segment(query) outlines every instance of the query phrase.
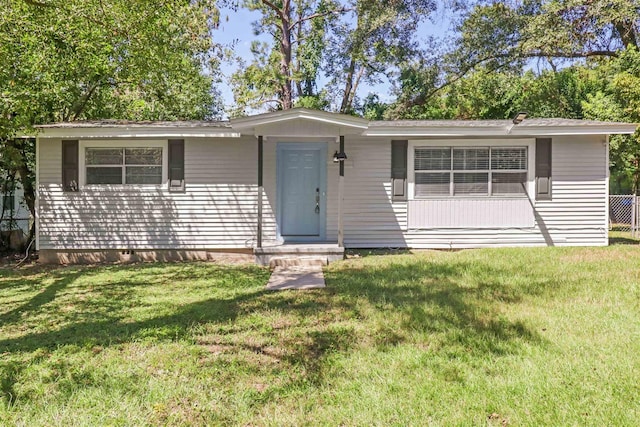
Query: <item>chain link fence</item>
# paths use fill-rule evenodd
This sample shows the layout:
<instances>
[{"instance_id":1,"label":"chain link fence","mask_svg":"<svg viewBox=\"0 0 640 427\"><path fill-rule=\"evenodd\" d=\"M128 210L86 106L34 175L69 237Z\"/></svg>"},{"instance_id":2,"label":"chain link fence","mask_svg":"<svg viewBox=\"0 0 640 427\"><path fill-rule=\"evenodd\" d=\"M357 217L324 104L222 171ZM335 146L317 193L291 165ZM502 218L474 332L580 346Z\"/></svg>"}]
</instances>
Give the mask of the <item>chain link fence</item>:
<instances>
[{"instance_id":1,"label":"chain link fence","mask_svg":"<svg viewBox=\"0 0 640 427\"><path fill-rule=\"evenodd\" d=\"M609 231L618 234L622 237L640 238L640 226L639 222L640 212L640 197L633 195L609 195Z\"/></svg>"}]
</instances>

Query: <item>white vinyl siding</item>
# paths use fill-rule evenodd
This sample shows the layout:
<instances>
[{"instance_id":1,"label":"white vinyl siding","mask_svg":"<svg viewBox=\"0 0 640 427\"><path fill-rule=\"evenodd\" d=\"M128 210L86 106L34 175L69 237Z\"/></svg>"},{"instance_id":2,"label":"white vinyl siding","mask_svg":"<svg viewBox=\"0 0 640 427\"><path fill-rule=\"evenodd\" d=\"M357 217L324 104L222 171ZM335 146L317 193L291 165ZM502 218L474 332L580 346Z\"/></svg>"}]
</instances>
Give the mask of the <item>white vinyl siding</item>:
<instances>
[{"instance_id":1,"label":"white vinyl siding","mask_svg":"<svg viewBox=\"0 0 640 427\"><path fill-rule=\"evenodd\" d=\"M606 164L607 154L604 136L563 136L553 138L553 201L536 201L522 196L514 198L482 197L427 199L395 203L390 202L389 160L383 161L390 150L390 141L378 140L347 142L345 150L354 162L354 168L346 171L346 204L349 215L345 217L345 246L354 247L466 248L494 246L588 245L607 245L607 168ZM535 148L534 139L524 139L519 143L513 140L497 141L504 147L528 145L526 192L533 194ZM434 140L427 143L434 147L470 145L470 141ZM375 221L379 216L373 212L395 213L395 221ZM421 229L409 228L408 219L423 221L426 225ZM415 161L411 147L418 144L410 141L408 163L411 169ZM410 169L409 174L410 197L415 194L415 183ZM456 200L465 205L462 211L451 206ZM413 203L424 203L420 210L411 212ZM496 141L483 143L493 147ZM477 145L483 144L482 140L473 140ZM455 219L456 214L466 216Z\"/></svg>"},{"instance_id":2,"label":"white vinyl siding","mask_svg":"<svg viewBox=\"0 0 640 427\"><path fill-rule=\"evenodd\" d=\"M566 136L553 138L553 200L531 202L527 197L505 197L469 196L458 199L451 197L392 202L391 181L391 139L346 136L345 143L344 216L345 246L351 248L386 247L437 248L460 248L494 246L603 245L607 244L607 183L606 148L603 136ZM79 192L63 192L61 184L61 140L41 139L38 143L38 191L40 248L61 250L90 249L239 249L255 247L257 215L257 142L255 137L236 138L186 138L185 143L185 193L169 193L164 176L162 185L83 185ZM269 137L264 143L264 180L265 190L263 214L264 240L268 245L276 239L276 144L283 139ZM535 142L531 138L519 140L443 140L419 141L420 145L459 147L472 145L508 148L523 144L527 146L527 192L533 194ZM338 144L331 140L327 145L327 241L337 241L337 207L338 165L330 161ZM428 208L411 212L413 202L432 203L433 215L422 216L425 226L416 229L409 226L409 216L426 213ZM477 218L468 217L462 222L454 222L447 213L460 210L447 205L447 200L468 203L463 211L475 210ZM413 198L415 187L413 148L419 143L410 141L408 156L408 194ZM301 137L290 140L301 142Z\"/></svg>"},{"instance_id":3,"label":"white vinyl siding","mask_svg":"<svg viewBox=\"0 0 640 427\"><path fill-rule=\"evenodd\" d=\"M348 158L345 168L344 191L344 239L346 247L406 247L405 233L407 226L407 201L392 201L391 172L391 143L389 139L376 138L348 137L345 142L345 152Z\"/></svg>"},{"instance_id":4,"label":"white vinyl siding","mask_svg":"<svg viewBox=\"0 0 640 427\"><path fill-rule=\"evenodd\" d=\"M242 138L186 138L185 143L185 168L186 188L184 193L169 192L165 181L160 185L83 185L78 193L61 191L61 141L41 139L39 143L39 236L41 249L198 249L251 248L255 243L257 216L257 143L255 137Z\"/></svg>"},{"instance_id":5,"label":"white vinyl siding","mask_svg":"<svg viewBox=\"0 0 640 427\"><path fill-rule=\"evenodd\" d=\"M440 200L412 200L408 201L409 224L416 228L424 229L439 228L533 228L535 222L533 210L529 200L525 198L485 198L481 199L461 198L449 198Z\"/></svg>"}]
</instances>

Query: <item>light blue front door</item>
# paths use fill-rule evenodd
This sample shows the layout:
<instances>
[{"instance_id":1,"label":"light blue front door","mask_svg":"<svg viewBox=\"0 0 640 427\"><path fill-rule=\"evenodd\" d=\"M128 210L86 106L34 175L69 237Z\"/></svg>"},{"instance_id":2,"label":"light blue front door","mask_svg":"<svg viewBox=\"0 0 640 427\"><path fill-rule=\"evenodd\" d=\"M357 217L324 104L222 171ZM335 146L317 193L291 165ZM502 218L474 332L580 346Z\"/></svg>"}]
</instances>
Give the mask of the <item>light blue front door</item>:
<instances>
[{"instance_id":1,"label":"light blue front door","mask_svg":"<svg viewBox=\"0 0 640 427\"><path fill-rule=\"evenodd\" d=\"M322 145L316 144L293 144L281 143L278 148L278 187L280 196L279 211L279 233L284 240L293 241L318 240L323 238L324 232L325 204L325 188L324 182L326 173L323 169L326 156L326 147L323 151Z\"/></svg>"}]
</instances>

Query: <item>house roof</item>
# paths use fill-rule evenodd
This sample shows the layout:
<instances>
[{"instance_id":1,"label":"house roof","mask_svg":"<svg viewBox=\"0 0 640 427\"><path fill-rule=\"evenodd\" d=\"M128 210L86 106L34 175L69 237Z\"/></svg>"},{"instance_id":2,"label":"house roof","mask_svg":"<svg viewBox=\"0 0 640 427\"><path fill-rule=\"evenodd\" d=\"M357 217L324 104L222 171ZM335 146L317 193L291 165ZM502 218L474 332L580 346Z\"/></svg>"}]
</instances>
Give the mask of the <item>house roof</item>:
<instances>
[{"instance_id":1,"label":"house roof","mask_svg":"<svg viewBox=\"0 0 640 427\"><path fill-rule=\"evenodd\" d=\"M296 108L292 109L266 113L234 119L231 120L231 126L237 130L252 129L260 126L278 123L285 121L296 120L302 120L323 123L344 128L367 129L369 125L369 121L362 118L343 114L314 110L303 108Z\"/></svg>"},{"instance_id":2,"label":"house roof","mask_svg":"<svg viewBox=\"0 0 640 427\"><path fill-rule=\"evenodd\" d=\"M62 138L85 139L118 138L172 138L195 137L237 137L241 135L232 129L228 121L141 121L115 120L96 120L94 121L83 121L65 122L41 125L35 126L42 131L38 136L42 138Z\"/></svg>"},{"instance_id":3,"label":"house roof","mask_svg":"<svg viewBox=\"0 0 640 427\"><path fill-rule=\"evenodd\" d=\"M369 122L369 127L384 127L388 126L399 127L505 127L513 125L512 119L499 119L497 120L416 120L374 121ZM624 123L599 121L576 119L552 118L533 118L522 121L521 125L540 127L545 126L596 126L609 125L613 123L620 124Z\"/></svg>"},{"instance_id":4,"label":"house roof","mask_svg":"<svg viewBox=\"0 0 640 427\"><path fill-rule=\"evenodd\" d=\"M169 127L192 128L202 127L225 128L231 127L229 121L206 121L202 120L184 121L141 121L119 120L108 119L106 120L80 121L55 123L35 126L38 128L46 129L59 128L145 128L164 128Z\"/></svg>"},{"instance_id":5,"label":"house roof","mask_svg":"<svg viewBox=\"0 0 640 427\"><path fill-rule=\"evenodd\" d=\"M515 124L510 120L418 120L376 121L370 122L366 135L373 136L437 137L474 136L541 136L564 135L611 134L630 134L634 133L638 125L633 123L625 123L556 118L524 119L520 124Z\"/></svg>"},{"instance_id":6,"label":"house roof","mask_svg":"<svg viewBox=\"0 0 640 427\"><path fill-rule=\"evenodd\" d=\"M298 108L289 110L272 112L224 121L133 121L111 120L85 121L58 123L37 126L42 132L41 137L59 138L154 137L238 137L242 135L258 135L262 130L269 129L269 125L275 125L290 121L300 121L332 126L335 130L336 136L346 133L374 137L400 137L413 138L446 137L460 137L584 135L631 134L635 132L638 124L556 118L526 119L516 125L510 120L417 120L371 121L348 115Z\"/></svg>"}]
</instances>

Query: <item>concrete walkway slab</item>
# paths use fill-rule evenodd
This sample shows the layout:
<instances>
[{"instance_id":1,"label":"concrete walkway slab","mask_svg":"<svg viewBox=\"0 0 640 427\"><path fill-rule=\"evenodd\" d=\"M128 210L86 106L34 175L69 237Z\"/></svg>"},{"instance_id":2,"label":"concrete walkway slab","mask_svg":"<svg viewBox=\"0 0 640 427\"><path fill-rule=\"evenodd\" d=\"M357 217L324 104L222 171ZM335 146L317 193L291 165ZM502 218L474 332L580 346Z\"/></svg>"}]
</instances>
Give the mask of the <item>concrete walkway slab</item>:
<instances>
[{"instance_id":1,"label":"concrete walkway slab","mask_svg":"<svg viewBox=\"0 0 640 427\"><path fill-rule=\"evenodd\" d=\"M273 271L269 280L266 286L266 290L303 290L324 288L326 287L323 273L321 265L313 265L312 266L296 267L276 267Z\"/></svg>"}]
</instances>

